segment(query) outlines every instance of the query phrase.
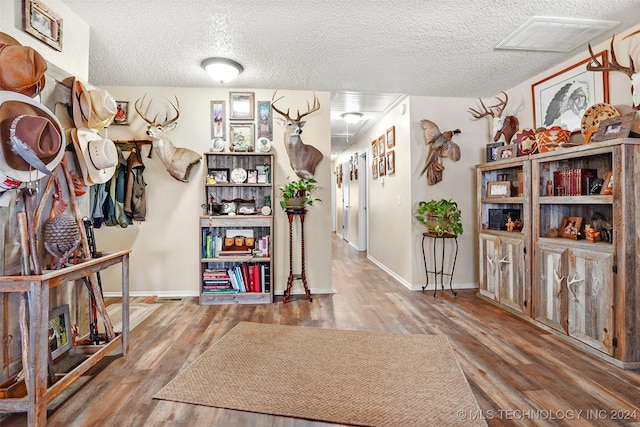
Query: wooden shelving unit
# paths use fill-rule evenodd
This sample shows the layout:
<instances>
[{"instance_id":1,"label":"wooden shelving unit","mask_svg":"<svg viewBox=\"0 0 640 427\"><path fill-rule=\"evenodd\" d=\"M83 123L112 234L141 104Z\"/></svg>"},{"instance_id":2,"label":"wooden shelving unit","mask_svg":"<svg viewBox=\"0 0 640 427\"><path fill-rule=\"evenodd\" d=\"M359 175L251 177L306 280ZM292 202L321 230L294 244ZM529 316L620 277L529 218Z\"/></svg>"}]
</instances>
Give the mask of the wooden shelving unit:
<instances>
[{"instance_id":1,"label":"wooden shelving unit","mask_svg":"<svg viewBox=\"0 0 640 427\"><path fill-rule=\"evenodd\" d=\"M232 152L228 153L206 152L204 155L207 167L204 173L208 175L214 170L228 171L228 182L217 181L209 184L205 176L204 195L204 206L213 202L217 204L230 203L234 200L253 201L247 206L255 206L254 212L245 213L237 205L233 208L225 207L222 214L202 215L199 222L201 254L200 265L201 281L199 285L200 304L260 304L273 302L273 285L272 280L274 276L272 256L273 252L273 212L263 211L263 206L270 206L274 199L273 182L273 155L266 153L244 152ZM207 273L228 271L244 267L254 267L253 280L258 280L258 286L254 287L245 282L245 291L233 284L227 289L209 289L216 286L208 286L204 279ZM219 250L236 249L233 245L230 249L224 242L229 230L245 230L253 236L253 244L242 247L247 253L234 255L222 255ZM241 182L232 180L234 170L251 171L259 167L265 168L269 169L267 182ZM268 240L268 252L264 253L258 251L258 242ZM206 242L208 238L223 239L216 249ZM222 278L219 286L224 287ZM235 212L227 213L228 209ZM259 279L254 276L257 272Z\"/></svg>"}]
</instances>

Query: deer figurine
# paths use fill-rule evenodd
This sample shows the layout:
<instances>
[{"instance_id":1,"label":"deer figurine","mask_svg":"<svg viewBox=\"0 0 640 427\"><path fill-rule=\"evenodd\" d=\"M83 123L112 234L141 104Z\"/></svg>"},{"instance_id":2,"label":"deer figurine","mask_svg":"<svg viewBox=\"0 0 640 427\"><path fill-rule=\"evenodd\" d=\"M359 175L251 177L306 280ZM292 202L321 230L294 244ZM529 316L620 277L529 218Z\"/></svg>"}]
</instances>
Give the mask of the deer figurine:
<instances>
[{"instance_id":1,"label":"deer figurine","mask_svg":"<svg viewBox=\"0 0 640 427\"><path fill-rule=\"evenodd\" d=\"M483 110L482 112L476 110L472 108L468 108L475 119L487 116L491 116L493 119L494 142L497 142L503 135L505 139L505 144L510 144L512 138L518 130L519 124L517 117L511 116L502 117L502 114L508 102L508 95L503 91L505 97L504 101L498 97L495 98L500 102L487 108L481 99L479 99Z\"/></svg>"},{"instance_id":2,"label":"deer figurine","mask_svg":"<svg viewBox=\"0 0 640 427\"><path fill-rule=\"evenodd\" d=\"M611 37L610 47L611 65L605 65L599 62L594 54L590 44L588 46L591 59L586 68L590 71L599 71L603 72L614 71L624 72L631 80L631 91L633 104L633 108L636 110L640 109L640 70L635 69L633 58L629 55L629 66L625 67L618 63L614 48L614 43L615 35ZM640 33L640 29L624 37L623 40Z\"/></svg>"},{"instance_id":3,"label":"deer figurine","mask_svg":"<svg viewBox=\"0 0 640 427\"><path fill-rule=\"evenodd\" d=\"M323 154L317 149L310 145L304 144L300 136L302 129L306 121L301 120L306 116L320 109L320 103L315 93L313 105L311 108L307 100L307 112L300 114L299 109L297 112L297 118L292 118L288 108L286 113L278 109L274 104L283 97L275 99L277 89L273 94L271 106L274 110L287 120L281 119L278 121L286 125L284 137L285 147L290 160L290 164L296 174L302 178L309 179L314 177L316 167L323 157Z\"/></svg>"},{"instance_id":4,"label":"deer figurine","mask_svg":"<svg viewBox=\"0 0 640 427\"><path fill-rule=\"evenodd\" d=\"M175 128L180 113L178 100L176 96L176 105L169 101L175 112L175 117L169 119L166 115L164 122L160 123L156 121L157 115L151 120L146 116L151 106L153 99L149 100L144 113L141 110L145 102L146 94L141 98L135 101L135 109L142 119L148 123L147 133L152 139L153 148L157 149L160 159L171 176L176 179L183 182L188 182L188 176L191 166L197 163L201 160L201 155L189 149L181 147L176 147L165 133Z\"/></svg>"}]
</instances>

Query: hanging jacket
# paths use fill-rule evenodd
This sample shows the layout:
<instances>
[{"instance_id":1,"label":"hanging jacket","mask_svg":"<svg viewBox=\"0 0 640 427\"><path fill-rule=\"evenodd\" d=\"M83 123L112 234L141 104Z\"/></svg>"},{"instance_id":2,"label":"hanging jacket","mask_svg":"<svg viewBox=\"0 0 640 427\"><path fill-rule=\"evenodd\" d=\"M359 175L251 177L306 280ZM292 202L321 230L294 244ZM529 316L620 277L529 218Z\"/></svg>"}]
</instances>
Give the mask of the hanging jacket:
<instances>
[{"instance_id":1,"label":"hanging jacket","mask_svg":"<svg viewBox=\"0 0 640 427\"><path fill-rule=\"evenodd\" d=\"M143 177L143 173L145 168L140 152L139 148L133 148L127 162L127 173L126 188L124 208L125 212L129 218L138 221L145 221L146 215L146 199L145 190L146 184Z\"/></svg>"},{"instance_id":2,"label":"hanging jacket","mask_svg":"<svg viewBox=\"0 0 640 427\"><path fill-rule=\"evenodd\" d=\"M109 194L108 201L109 209L108 213L105 213L106 225L112 226L119 225L125 229L131 222L125 213L124 209L126 185L127 165L121 150L118 146L117 148L118 156L118 164L115 172L109 183Z\"/></svg>"}]
</instances>

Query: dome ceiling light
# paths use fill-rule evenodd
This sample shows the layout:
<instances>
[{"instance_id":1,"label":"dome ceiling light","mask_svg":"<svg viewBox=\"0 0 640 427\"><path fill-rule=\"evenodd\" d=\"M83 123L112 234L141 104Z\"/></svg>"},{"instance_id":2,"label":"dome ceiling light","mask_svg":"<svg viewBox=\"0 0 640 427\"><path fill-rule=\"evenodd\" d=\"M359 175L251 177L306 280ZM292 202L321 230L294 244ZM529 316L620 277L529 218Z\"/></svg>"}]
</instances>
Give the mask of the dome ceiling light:
<instances>
[{"instance_id":1,"label":"dome ceiling light","mask_svg":"<svg viewBox=\"0 0 640 427\"><path fill-rule=\"evenodd\" d=\"M357 123L362 119L363 115L362 113L358 112L346 112L341 115L342 118L348 123L352 124Z\"/></svg>"},{"instance_id":2,"label":"dome ceiling light","mask_svg":"<svg viewBox=\"0 0 640 427\"><path fill-rule=\"evenodd\" d=\"M234 80L243 70L243 66L237 62L226 58L208 58L201 62L202 66L213 79L223 84Z\"/></svg>"}]
</instances>

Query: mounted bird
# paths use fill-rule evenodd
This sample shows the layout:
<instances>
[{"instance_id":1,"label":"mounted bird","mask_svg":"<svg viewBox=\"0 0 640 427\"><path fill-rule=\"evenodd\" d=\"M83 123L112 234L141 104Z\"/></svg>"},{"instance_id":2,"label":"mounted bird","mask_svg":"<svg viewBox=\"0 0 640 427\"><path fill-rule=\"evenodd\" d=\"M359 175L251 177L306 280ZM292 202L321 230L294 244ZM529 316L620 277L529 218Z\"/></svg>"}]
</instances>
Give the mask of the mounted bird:
<instances>
[{"instance_id":1,"label":"mounted bird","mask_svg":"<svg viewBox=\"0 0 640 427\"><path fill-rule=\"evenodd\" d=\"M453 135L462 132L458 129L442 133L434 122L425 119L420 121L424 133L425 143L430 147L428 152L424 167L420 174L426 174L428 185L433 185L441 181L443 172L445 168L441 158L447 157L454 161L458 161L462 155L459 147L452 139Z\"/></svg>"}]
</instances>

